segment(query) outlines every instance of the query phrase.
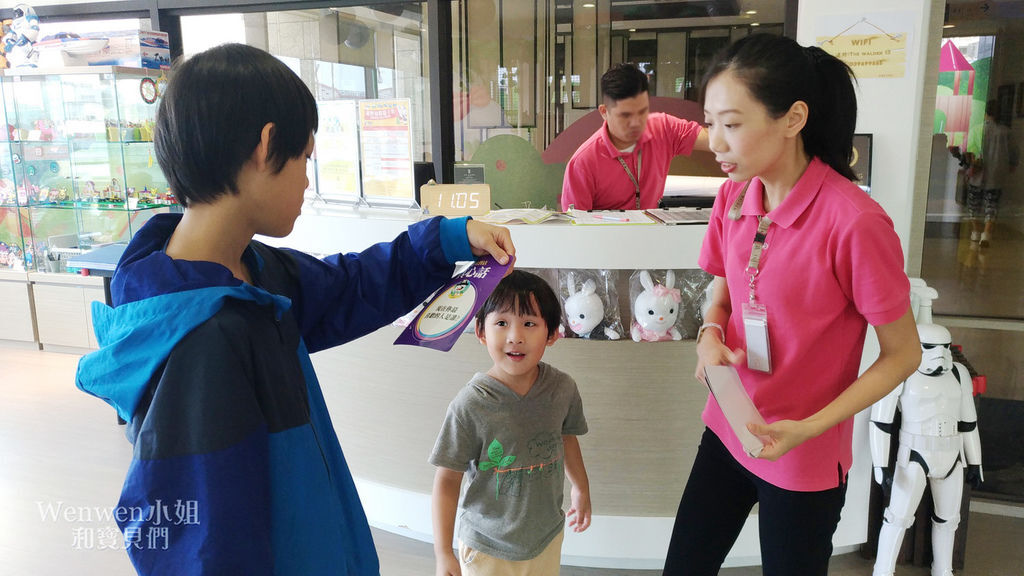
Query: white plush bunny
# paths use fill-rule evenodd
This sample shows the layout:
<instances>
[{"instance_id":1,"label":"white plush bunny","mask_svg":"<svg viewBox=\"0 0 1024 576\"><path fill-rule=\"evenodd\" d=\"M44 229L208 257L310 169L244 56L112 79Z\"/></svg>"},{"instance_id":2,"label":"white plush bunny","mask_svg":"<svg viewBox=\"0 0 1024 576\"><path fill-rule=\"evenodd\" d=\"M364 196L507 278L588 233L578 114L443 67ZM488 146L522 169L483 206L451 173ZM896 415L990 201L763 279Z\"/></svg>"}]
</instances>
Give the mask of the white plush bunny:
<instances>
[{"instance_id":1,"label":"white plush bunny","mask_svg":"<svg viewBox=\"0 0 1024 576\"><path fill-rule=\"evenodd\" d=\"M617 332L604 325L604 305L601 299L596 293L596 283L591 279L586 280L579 291L576 290L576 280L574 274L569 273L567 279L569 296L565 301L564 306L570 330L581 338L618 340L620 336Z\"/></svg>"},{"instance_id":2,"label":"white plush bunny","mask_svg":"<svg viewBox=\"0 0 1024 576\"><path fill-rule=\"evenodd\" d=\"M681 302L680 290L674 287L674 273L671 269L667 272L665 285L655 284L647 270L643 270L640 275L641 285L645 288L636 298L633 309L635 319L631 326L631 336L634 341L650 341L681 340L681 334L675 326Z\"/></svg>"}]
</instances>

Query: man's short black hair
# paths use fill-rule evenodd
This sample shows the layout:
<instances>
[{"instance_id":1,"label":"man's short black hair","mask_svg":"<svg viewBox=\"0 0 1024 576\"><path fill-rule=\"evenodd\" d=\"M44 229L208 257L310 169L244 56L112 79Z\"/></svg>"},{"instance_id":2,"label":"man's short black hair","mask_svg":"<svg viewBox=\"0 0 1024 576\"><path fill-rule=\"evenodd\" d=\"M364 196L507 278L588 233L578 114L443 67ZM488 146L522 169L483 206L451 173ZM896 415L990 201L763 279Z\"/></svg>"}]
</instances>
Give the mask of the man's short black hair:
<instances>
[{"instance_id":1,"label":"man's short black hair","mask_svg":"<svg viewBox=\"0 0 1024 576\"><path fill-rule=\"evenodd\" d=\"M268 155L271 167L278 173L287 161L304 155L310 136L317 131L318 118L315 100L310 91L297 75L277 58L260 49L241 44L222 44L174 64L158 110L154 136L155 154L174 194L184 206L212 202L225 193L238 194L237 177L257 146L264 126L273 123Z\"/></svg>"},{"instance_id":2,"label":"man's short black hair","mask_svg":"<svg viewBox=\"0 0 1024 576\"><path fill-rule=\"evenodd\" d=\"M642 93L649 91L649 82L646 74L634 65L629 63L621 63L611 67L601 78L601 90L603 97L615 102L637 96Z\"/></svg>"},{"instance_id":3,"label":"man's short black hair","mask_svg":"<svg viewBox=\"0 0 1024 576\"><path fill-rule=\"evenodd\" d=\"M550 286L541 278L535 274L519 270L515 270L502 279L477 313L476 318L477 331L484 332L486 317L492 312L503 312L510 311L520 315L538 314L545 322L549 338L555 333L561 320L561 306L558 298ZM534 309L532 295L536 301L537 309Z\"/></svg>"}]
</instances>

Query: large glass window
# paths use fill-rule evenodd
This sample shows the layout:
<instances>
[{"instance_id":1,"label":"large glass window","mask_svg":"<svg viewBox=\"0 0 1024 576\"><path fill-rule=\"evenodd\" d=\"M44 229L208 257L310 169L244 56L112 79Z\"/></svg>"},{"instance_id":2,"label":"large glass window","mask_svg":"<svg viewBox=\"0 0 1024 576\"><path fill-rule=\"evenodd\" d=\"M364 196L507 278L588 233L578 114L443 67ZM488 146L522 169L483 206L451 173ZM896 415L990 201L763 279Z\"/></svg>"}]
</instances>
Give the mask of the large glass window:
<instances>
[{"instance_id":1,"label":"large glass window","mask_svg":"<svg viewBox=\"0 0 1024 576\"><path fill-rule=\"evenodd\" d=\"M360 162L360 146L367 143L357 135L358 101L378 99L393 100L404 115L407 110L410 132L408 158L395 161L421 162L431 160L431 136L425 2L408 2L377 5L337 7L262 13L188 16L182 18L183 51L187 56L224 42L239 42L265 49L291 67L307 84L317 100L321 119L314 162L309 164L311 186L306 195L312 201L354 203L372 195L380 203L410 204L412 200L412 183L375 182L376 170L366 170Z\"/></svg>"},{"instance_id":2,"label":"large glass window","mask_svg":"<svg viewBox=\"0 0 1024 576\"><path fill-rule=\"evenodd\" d=\"M977 399L986 479L980 490L990 496L1024 501L1024 455L1015 442L1005 441L1022 433L1024 418L1024 358L1021 354L1024 329L1024 185L1020 178L1020 148L1024 141L1024 64L1019 57L1024 46L1024 20L1014 13L1000 10L986 18L951 9L940 49L930 173L921 276L940 293L934 304L937 323L947 325L973 368L987 378L988 389Z\"/></svg>"},{"instance_id":3,"label":"large glass window","mask_svg":"<svg viewBox=\"0 0 1024 576\"><path fill-rule=\"evenodd\" d=\"M739 2L725 8L690 2L638 2L631 0L460 0L453 3L453 59L455 103L456 162L482 165L496 207L556 206L567 157L544 153L567 128L585 117L592 118L600 101L599 80L611 64L632 62L649 74L651 96L696 99L703 68L719 47L756 29L781 34L784 3Z\"/></svg>"}]
</instances>

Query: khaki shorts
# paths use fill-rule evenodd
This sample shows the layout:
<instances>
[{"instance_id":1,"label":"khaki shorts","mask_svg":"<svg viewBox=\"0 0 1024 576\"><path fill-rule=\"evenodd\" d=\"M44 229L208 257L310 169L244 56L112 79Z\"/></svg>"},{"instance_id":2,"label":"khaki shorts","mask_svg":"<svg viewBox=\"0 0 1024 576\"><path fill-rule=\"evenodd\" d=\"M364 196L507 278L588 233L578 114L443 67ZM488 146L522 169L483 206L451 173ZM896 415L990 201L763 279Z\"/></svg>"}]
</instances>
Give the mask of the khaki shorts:
<instances>
[{"instance_id":1,"label":"khaki shorts","mask_svg":"<svg viewBox=\"0 0 1024 576\"><path fill-rule=\"evenodd\" d=\"M463 576L555 576L559 575L561 548L565 532L560 532L539 555L531 559L523 561L514 561L495 558L477 550L468 547L459 539L458 555Z\"/></svg>"}]
</instances>

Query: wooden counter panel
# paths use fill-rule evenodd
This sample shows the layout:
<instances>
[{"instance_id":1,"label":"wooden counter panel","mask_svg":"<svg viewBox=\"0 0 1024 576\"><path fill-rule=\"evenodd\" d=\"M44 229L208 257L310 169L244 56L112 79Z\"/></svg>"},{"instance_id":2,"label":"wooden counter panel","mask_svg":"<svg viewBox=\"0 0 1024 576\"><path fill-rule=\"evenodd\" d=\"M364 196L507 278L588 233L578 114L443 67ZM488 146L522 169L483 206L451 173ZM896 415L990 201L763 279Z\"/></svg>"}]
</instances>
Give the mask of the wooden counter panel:
<instances>
[{"instance_id":1,"label":"wooden counter panel","mask_svg":"<svg viewBox=\"0 0 1024 576\"><path fill-rule=\"evenodd\" d=\"M579 438L590 479L595 514L630 516L674 516L703 428L700 417L707 391L692 377L695 366L693 340L660 343L598 342L563 338L545 353L545 360L577 378L591 432ZM474 373L490 366L485 348L469 335L464 335L450 353L391 344L400 331L390 326L350 344L312 356L339 438L353 472L357 477L429 495L435 470L427 461L449 402Z\"/></svg>"}]
</instances>

